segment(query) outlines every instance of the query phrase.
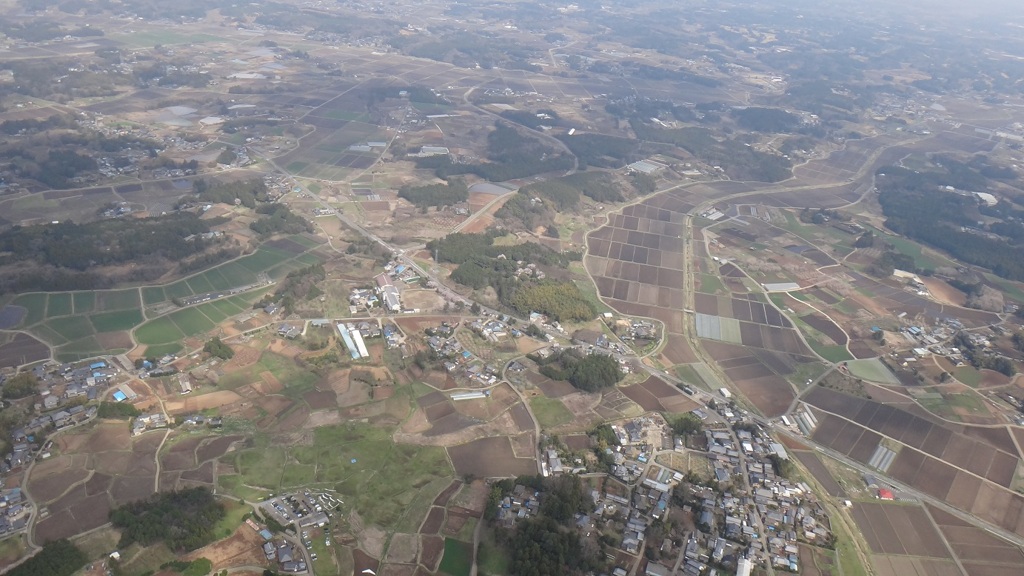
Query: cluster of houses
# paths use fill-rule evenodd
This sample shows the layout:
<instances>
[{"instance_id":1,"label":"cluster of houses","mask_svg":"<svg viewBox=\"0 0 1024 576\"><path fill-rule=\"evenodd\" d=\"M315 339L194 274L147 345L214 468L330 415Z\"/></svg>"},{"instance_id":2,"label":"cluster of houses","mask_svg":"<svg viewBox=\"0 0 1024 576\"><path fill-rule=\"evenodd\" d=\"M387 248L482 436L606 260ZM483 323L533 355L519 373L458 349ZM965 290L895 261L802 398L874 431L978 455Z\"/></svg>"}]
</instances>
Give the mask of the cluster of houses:
<instances>
[{"instance_id":1,"label":"cluster of houses","mask_svg":"<svg viewBox=\"0 0 1024 576\"><path fill-rule=\"evenodd\" d=\"M118 374L118 370L103 360L74 364L59 364L52 362L35 367L32 372L39 382L39 395L33 406L37 415L23 425L14 429L11 434L16 443L24 442L35 433L51 427L59 429L79 423L95 416L95 408L84 408L83 403L97 399L102 391L107 388Z\"/></svg>"},{"instance_id":2,"label":"cluster of houses","mask_svg":"<svg viewBox=\"0 0 1024 576\"><path fill-rule=\"evenodd\" d=\"M455 336L459 323L442 322L439 326L425 329L426 339L427 344L435 354L442 362L446 371L454 377L461 377L485 386L494 384L501 378L501 367L485 363L463 347ZM483 328L483 323L478 320L473 322Z\"/></svg>"},{"instance_id":3,"label":"cluster of houses","mask_svg":"<svg viewBox=\"0 0 1024 576\"><path fill-rule=\"evenodd\" d=\"M268 541L263 544L262 548L268 562L277 562L282 572L291 573L305 572L307 569L306 559L302 551L292 544L284 540L277 541Z\"/></svg>"},{"instance_id":4,"label":"cluster of houses","mask_svg":"<svg viewBox=\"0 0 1024 576\"><path fill-rule=\"evenodd\" d=\"M20 488L15 487L10 489L5 489L0 492L0 535L5 535L25 528L31 516L31 506L25 501Z\"/></svg>"},{"instance_id":5,"label":"cluster of houses","mask_svg":"<svg viewBox=\"0 0 1024 576\"><path fill-rule=\"evenodd\" d=\"M501 339L510 336L518 338L524 334L519 330L509 325L504 321L500 319L495 319L481 318L471 322L466 326L475 332L485 339L496 343Z\"/></svg>"},{"instance_id":6,"label":"cluster of houses","mask_svg":"<svg viewBox=\"0 0 1024 576\"><path fill-rule=\"evenodd\" d=\"M132 436L137 436L150 429L166 428L168 424L167 416L162 413L154 413L150 414L144 414L135 418L132 424L131 432Z\"/></svg>"},{"instance_id":7,"label":"cluster of houses","mask_svg":"<svg viewBox=\"0 0 1024 576\"><path fill-rule=\"evenodd\" d=\"M707 486L692 486L697 504L694 511L699 529L711 535L719 535L729 540L743 542L747 545L746 556L757 562L769 563L776 568L796 572L800 570L798 542L806 542L826 546L832 538L826 513L807 484L786 479L778 474L774 462L789 459L785 448L756 426L726 431L705 431L705 438L717 490Z\"/></svg>"},{"instance_id":8,"label":"cluster of houses","mask_svg":"<svg viewBox=\"0 0 1024 576\"><path fill-rule=\"evenodd\" d=\"M507 528L514 528L517 521L529 518L536 515L539 509L539 493L520 484L516 484L510 494L501 500L498 512L497 521Z\"/></svg>"},{"instance_id":9,"label":"cluster of houses","mask_svg":"<svg viewBox=\"0 0 1024 576\"><path fill-rule=\"evenodd\" d=\"M414 270L403 264L388 263L385 267L385 271L374 277L374 288L355 288L350 291L349 296L350 313L354 315L361 310L368 311L379 306L388 312L395 313L402 312L401 291L394 283L395 279L408 283L418 281L418 276Z\"/></svg>"}]
</instances>

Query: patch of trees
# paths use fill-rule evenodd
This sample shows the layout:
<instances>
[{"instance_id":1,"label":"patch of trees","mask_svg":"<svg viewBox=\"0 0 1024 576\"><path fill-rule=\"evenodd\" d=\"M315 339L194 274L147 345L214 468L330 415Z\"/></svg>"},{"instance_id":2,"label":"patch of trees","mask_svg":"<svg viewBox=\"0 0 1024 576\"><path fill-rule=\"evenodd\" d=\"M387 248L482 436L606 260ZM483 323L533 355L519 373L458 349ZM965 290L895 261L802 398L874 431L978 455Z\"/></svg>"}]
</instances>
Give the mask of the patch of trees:
<instances>
[{"instance_id":1,"label":"patch of trees","mask_svg":"<svg viewBox=\"0 0 1024 576\"><path fill-rule=\"evenodd\" d=\"M73 270L84 271L94 266L138 262L148 259L161 258L176 261L204 251L211 244L197 235L210 231L209 224L191 213L179 212L156 217L110 219L81 224L67 221L56 224L12 227L0 234L0 251L5 253L0 259L0 265L20 261L25 261Z\"/></svg>"},{"instance_id":2,"label":"patch of trees","mask_svg":"<svg viewBox=\"0 0 1024 576\"><path fill-rule=\"evenodd\" d=\"M32 372L21 372L3 381L2 386L2 398L7 399L18 399L27 397L38 393L38 379Z\"/></svg>"},{"instance_id":3,"label":"patch of trees","mask_svg":"<svg viewBox=\"0 0 1024 576\"><path fill-rule=\"evenodd\" d=\"M0 123L0 133L8 135L42 132L53 129L71 128L75 126L74 121L68 116L59 114L55 114L45 119L31 119L9 120Z\"/></svg>"},{"instance_id":4,"label":"patch of trees","mask_svg":"<svg viewBox=\"0 0 1024 576\"><path fill-rule=\"evenodd\" d=\"M315 264L289 273L286 277L278 286L274 293L273 300L278 301L289 314L295 311L295 305L297 301L315 299L323 294L322 290L316 285L326 279L326 272L322 264Z\"/></svg>"},{"instance_id":5,"label":"patch of trees","mask_svg":"<svg viewBox=\"0 0 1024 576\"><path fill-rule=\"evenodd\" d=\"M602 561L605 556L601 550L581 540L573 522L577 513L586 513L586 501L580 479L575 476L564 476L556 478L519 477L514 480L508 479L495 483L492 487L485 513L485 519L492 520L496 519L498 506L503 497L511 492L517 483L541 492L539 516L517 522L515 530L510 532L501 528L497 530L498 543L507 549L512 559L511 573L522 576L553 576L573 575L598 572L604 567Z\"/></svg>"},{"instance_id":6,"label":"patch of trees","mask_svg":"<svg viewBox=\"0 0 1024 576\"><path fill-rule=\"evenodd\" d=\"M203 351L211 356L219 358L223 360L230 360L234 355L234 350L228 345L221 340L218 336L214 336L204 344Z\"/></svg>"},{"instance_id":7,"label":"patch of trees","mask_svg":"<svg viewBox=\"0 0 1024 576\"><path fill-rule=\"evenodd\" d=\"M867 268L867 272L872 275L881 278L891 277L896 269L912 272L919 272L914 260L911 256L892 250L886 250Z\"/></svg>"},{"instance_id":8,"label":"patch of trees","mask_svg":"<svg viewBox=\"0 0 1024 576\"><path fill-rule=\"evenodd\" d=\"M1006 357L977 346L971 341L968 334L964 332L960 332L953 338L953 344L960 349L964 356L975 368L982 369L990 369L1011 377L1016 373L1016 369L1012 361Z\"/></svg>"},{"instance_id":9,"label":"patch of trees","mask_svg":"<svg viewBox=\"0 0 1024 576\"><path fill-rule=\"evenodd\" d=\"M93 158L70 149L51 149L41 159L34 161L21 155L13 156L11 164L18 176L36 180L50 188L59 189L65 189L73 186L73 179L86 173L95 172L97 168L97 163Z\"/></svg>"},{"instance_id":10,"label":"patch of trees","mask_svg":"<svg viewBox=\"0 0 1024 576\"><path fill-rule=\"evenodd\" d=\"M574 387L589 392L593 392L613 386L623 378L623 374L619 368L618 363L614 358L601 354L581 355L578 351L567 349L543 358L533 355L529 357L540 366L540 373L554 380L569 381Z\"/></svg>"},{"instance_id":11,"label":"patch of trees","mask_svg":"<svg viewBox=\"0 0 1024 576\"><path fill-rule=\"evenodd\" d=\"M536 196L553 203L558 211L562 211L575 208L580 199L581 195L589 197L597 202L622 202L624 198L620 191L616 188L607 174L601 173L579 173L530 185L519 193L525 194L532 198Z\"/></svg>"},{"instance_id":12,"label":"patch of trees","mask_svg":"<svg viewBox=\"0 0 1024 576\"><path fill-rule=\"evenodd\" d=\"M421 186L404 186L399 189L398 196L407 200L411 203L420 208L448 206L468 200L468 188L463 179L459 178L454 178L443 184L433 184Z\"/></svg>"},{"instance_id":13,"label":"patch of trees","mask_svg":"<svg viewBox=\"0 0 1024 576\"><path fill-rule=\"evenodd\" d=\"M703 429L703 423L698 417L691 413L688 413L671 420L671 426L675 435L685 436L689 436L701 433Z\"/></svg>"},{"instance_id":14,"label":"patch of trees","mask_svg":"<svg viewBox=\"0 0 1024 576\"><path fill-rule=\"evenodd\" d=\"M739 126L750 131L768 133L790 133L800 126L801 121L799 116L777 108L748 107L740 109L734 109L731 114Z\"/></svg>"},{"instance_id":15,"label":"patch of trees","mask_svg":"<svg viewBox=\"0 0 1024 576\"><path fill-rule=\"evenodd\" d=\"M505 303L521 314L527 314L531 312L538 312L546 315L553 320L561 322L579 322L593 319L596 314L594 307L584 296L576 284L568 281L543 280L528 284L517 289Z\"/></svg>"},{"instance_id":16,"label":"patch of trees","mask_svg":"<svg viewBox=\"0 0 1024 576\"><path fill-rule=\"evenodd\" d=\"M869 248L873 246L875 242L875 235L873 230L867 230L857 238L857 239L854 243L854 248Z\"/></svg>"},{"instance_id":17,"label":"patch of trees","mask_svg":"<svg viewBox=\"0 0 1024 576\"><path fill-rule=\"evenodd\" d=\"M959 260L987 268L1000 277L1015 280L1024 280L1024 259L1020 259L1019 248L1003 240L994 238L972 229L977 223L979 213L976 203L972 198L941 190L938 182L944 182L941 175L930 173L918 173L898 167L891 166L880 170L885 176L876 179L880 193L878 199L886 219L885 226L893 231L945 251ZM949 167L948 161L942 165Z\"/></svg>"},{"instance_id":18,"label":"patch of trees","mask_svg":"<svg viewBox=\"0 0 1024 576\"><path fill-rule=\"evenodd\" d=\"M495 218L508 223L508 228L533 230L539 226L548 226L554 223L555 210L552 203L541 202L539 203L531 202L532 198L521 190L508 199L495 214Z\"/></svg>"},{"instance_id":19,"label":"patch of trees","mask_svg":"<svg viewBox=\"0 0 1024 576\"><path fill-rule=\"evenodd\" d=\"M226 247L218 250L198 255L188 260L180 262L178 266L178 271L183 274L210 268L214 266L233 259L241 255L241 250L237 247Z\"/></svg>"},{"instance_id":20,"label":"patch of trees","mask_svg":"<svg viewBox=\"0 0 1024 576\"><path fill-rule=\"evenodd\" d=\"M455 233L428 243L426 248L436 254L440 262L451 262L459 265L451 274L452 280L476 290L489 286L495 290L501 303L521 314L539 312L559 321L578 321L592 319L597 312L575 284L568 281L519 279L515 275L520 260L540 266L565 268L569 262L581 258L579 253L557 253L543 246L530 242L508 246L494 246L494 237L501 232L493 231L488 233L478 234Z\"/></svg>"},{"instance_id":21,"label":"patch of trees","mask_svg":"<svg viewBox=\"0 0 1024 576\"><path fill-rule=\"evenodd\" d=\"M267 202L269 190L264 182L260 179L232 182L210 182L205 179L200 178L193 181L193 191L200 201L210 203L221 203L233 205L237 199L241 205L250 208L255 208L258 202Z\"/></svg>"},{"instance_id":22,"label":"patch of trees","mask_svg":"<svg viewBox=\"0 0 1024 576\"><path fill-rule=\"evenodd\" d=\"M256 213L264 216L249 224L249 228L264 238L278 233L289 234L296 234L313 231L311 224L303 217L292 212L286 205L278 203L257 206Z\"/></svg>"},{"instance_id":23,"label":"patch of trees","mask_svg":"<svg viewBox=\"0 0 1024 576\"><path fill-rule=\"evenodd\" d=\"M17 23L4 19L0 19L0 32L9 37L30 42L43 42L66 36L85 37L91 37L104 36L104 32L98 28L86 27L71 29L65 29L56 22L48 20L37 20L21 23Z\"/></svg>"},{"instance_id":24,"label":"patch of trees","mask_svg":"<svg viewBox=\"0 0 1024 576\"><path fill-rule=\"evenodd\" d=\"M97 415L99 418L116 419L129 419L140 415L141 411L131 404L122 402L115 402L103 401L98 406Z\"/></svg>"},{"instance_id":25,"label":"patch of trees","mask_svg":"<svg viewBox=\"0 0 1024 576\"><path fill-rule=\"evenodd\" d=\"M161 541L176 553L197 549L215 540L214 525L225 516L224 507L218 502L210 491L204 488L192 488L178 491L160 493L147 499L123 505L111 511L110 518L113 525L123 531L118 547L123 549L136 542L146 547Z\"/></svg>"},{"instance_id":26,"label":"patch of trees","mask_svg":"<svg viewBox=\"0 0 1024 576\"><path fill-rule=\"evenodd\" d=\"M642 141L666 143L681 147L704 163L722 168L727 175L736 180L750 180L766 182L776 182L791 177L791 162L781 156L758 151L740 140L732 139L716 140L708 129L691 127L672 129L655 128L638 118L633 118L630 123L638 138Z\"/></svg>"},{"instance_id":27,"label":"patch of trees","mask_svg":"<svg viewBox=\"0 0 1024 576\"><path fill-rule=\"evenodd\" d=\"M40 552L8 572L8 576L69 576L83 567L90 560L86 554L67 539L60 539L45 544Z\"/></svg>"},{"instance_id":28,"label":"patch of trees","mask_svg":"<svg viewBox=\"0 0 1024 576\"><path fill-rule=\"evenodd\" d=\"M573 158L564 154L534 138L523 136L515 129L498 122L494 130L488 136L488 156L489 162L468 164L456 163L447 156L435 156L416 159L417 166L421 168L433 168L437 176L446 180L452 176L467 174L474 174L489 181L496 182L527 177L546 172L570 170L574 165Z\"/></svg>"}]
</instances>

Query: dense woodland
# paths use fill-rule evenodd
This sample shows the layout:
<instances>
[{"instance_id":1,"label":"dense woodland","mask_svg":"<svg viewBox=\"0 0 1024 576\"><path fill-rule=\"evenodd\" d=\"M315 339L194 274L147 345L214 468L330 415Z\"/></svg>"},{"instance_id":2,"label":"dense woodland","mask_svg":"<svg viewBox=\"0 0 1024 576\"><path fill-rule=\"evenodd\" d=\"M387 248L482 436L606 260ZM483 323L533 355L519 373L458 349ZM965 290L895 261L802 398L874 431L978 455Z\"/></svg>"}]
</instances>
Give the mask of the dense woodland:
<instances>
[{"instance_id":1,"label":"dense woodland","mask_svg":"<svg viewBox=\"0 0 1024 576\"><path fill-rule=\"evenodd\" d=\"M541 374L554 380L569 381L574 387L587 392L594 392L613 386L623 379L623 375L616 360L610 356L599 354L580 355L576 350L566 349L545 358L530 355L531 359L539 365Z\"/></svg>"},{"instance_id":2,"label":"dense woodland","mask_svg":"<svg viewBox=\"0 0 1024 576\"><path fill-rule=\"evenodd\" d=\"M640 144L637 140L607 135L583 133L571 136L563 135L558 137L570 150L578 158L581 169L591 166L610 168L619 168L631 162L641 159L639 152Z\"/></svg>"},{"instance_id":3,"label":"dense woodland","mask_svg":"<svg viewBox=\"0 0 1024 576\"><path fill-rule=\"evenodd\" d=\"M214 203L222 203L232 205L237 201L242 205L249 208L255 208L258 203L269 201L268 194L269 190L264 182L260 179L232 182L211 182L205 179L200 178L193 181L193 192L201 202Z\"/></svg>"},{"instance_id":4,"label":"dense woodland","mask_svg":"<svg viewBox=\"0 0 1024 576\"><path fill-rule=\"evenodd\" d=\"M98 407L97 416L100 418L119 419L126 420L141 415L141 411L132 404L125 402L119 402L101 401Z\"/></svg>"},{"instance_id":5,"label":"dense woodland","mask_svg":"<svg viewBox=\"0 0 1024 576\"><path fill-rule=\"evenodd\" d=\"M89 557L67 539L61 539L44 544L41 551L8 572L8 576L69 576L79 570L89 561Z\"/></svg>"},{"instance_id":6,"label":"dense woodland","mask_svg":"<svg viewBox=\"0 0 1024 576\"><path fill-rule=\"evenodd\" d=\"M1 265L23 260L81 271L94 266L117 264L149 258L183 259L203 251L209 246L208 242L198 237L186 241L187 237L210 231L210 222L201 220L193 213L179 212L156 217L110 219L78 224L70 220L55 224L12 227L0 234Z\"/></svg>"},{"instance_id":7,"label":"dense woodland","mask_svg":"<svg viewBox=\"0 0 1024 576\"><path fill-rule=\"evenodd\" d=\"M539 515L533 518L517 521L514 529L495 527L498 544L508 551L512 562L511 573L520 576L553 576L574 575L598 572L605 568L604 544L582 539L574 525L575 515L587 513L587 501L581 480L576 476L547 477L521 477L503 480L493 484L485 511L485 520L495 521L501 499L512 492L517 483L541 493Z\"/></svg>"},{"instance_id":8,"label":"dense woodland","mask_svg":"<svg viewBox=\"0 0 1024 576\"><path fill-rule=\"evenodd\" d=\"M305 232L313 232L313 227L305 218L292 212L285 204L273 203L257 206L256 213L261 216L250 224L250 229L257 233L261 238L266 238L276 234L297 234Z\"/></svg>"},{"instance_id":9,"label":"dense woodland","mask_svg":"<svg viewBox=\"0 0 1024 576\"><path fill-rule=\"evenodd\" d=\"M468 188L463 179L459 178L452 178L449 182L419 186L404 186L399 189L398 196L421 208L448 206L466 201L468 197Z\"/></svg>"},{"instance_id":10,"label":"dense woodland","mask_svg":"<svg viewBox=\"0 0 1024 576\"><path fill-rule=\"evenodd\" d=\"M581 258L578 253L560 254L538 244L529 242L513 245L494 245L494 238L502 233L493 230L487 233L475 234L456 233L428 243L426 248L436 255L440 262L449 262L459 265L451 274L451 279L461 284L477 290L490 286L496 291L500 303L520 314L538 312L558 321L585 321L593 318L596 313L592 305L573 282L549 279L536 280L516 278L519 261L543 268L565 268L569 262Z\"/></svg>"},{"instance_id":11,"label":"dense woodland","mask_svg":"<svg viewBox=\"0 0 1024 576\"><path fill-rule=\"evenodd\" d=\"M38 393L39 389L38 385L39 383L38 379L32 372L22 372L10 377L2 382L2 399L18 399L27 397Z\"/></svg>"},{"instance_id":12,"label":"dense woodland","mask_svg":"<svg viewBox=\"0 0 1024 576\"><path fill-rule=\"evenodd\" d=\"M524 136L515 129L498 122L493 130L488 136L488 162L483 163L461 164L454 163L448 156L435 156L416 159L417 166L421 168L433 168L438 177L444 179L463 174L474 174L489 181L498 182L527 177L547 172L570 170L574 164L572 157L546 145L537 139Z\"/></svg>"},{"instance_id":13,"label":"dense woodland","mask_svg":"<svg viewBox=\"0 0 1024 576\"><path fill-rule=\"evenodd\" d=\"M776 182L787 179L792 175L790 161L780 156L758 151L751 146L737 138L719 140L713 136L710 130L698 127L692 127L668 129L654 127L635 117L630 123L638 138L642 141L665 143L679 146L706 164L720 167L731 179L770 182Z\"/></svg>"},{"instance_id":14,"label":"dense woodland","mask_svg":"<svg viewBox=\"0 0 1024 576\"><path fill-rule=\"evenodd\" d=\"M289 273L283 281L279 282L270 301L277 302L290 314L296 312L296 307L299 302L316 298L321 296L324 292L316 285L328 277L322 264L316 264Z\"/></svg>"},{"instance_id":15,"label":"dense woodland","mask_svg":"<svg viewBox=\"0 0 1024 576\"><path fill-rule=\"evenodd\" d=\"M965 165L947 161L942 164L948 169L945 174L938 172L919 172L895 166L881 168L876 181L879 192L878 200L887 219L884 226L895 232L945 251L959 260L987 268L997 275L1012 280L1024 280L1024 260L1021 256L1020 247L1004 239L991 236L977 226L981 218L977 201L970 196L946 190L945 186L961 187L975 185L980 175ZM1008 227L1015 229L1009 222Z\"/></svg>"},{"instance_id":16,"label":"dense woodland","mask_svg":"<svg viewBox=\"0 0 1024 576\"><path fill-rule=\"evenodd\" d=\"M190 551L201 547L215 540L214 525L225 516L225 510L210 491L204 488L191 488L177 491L159 493L147 499L123 505L111 511L110 518L113 525L123 531L118 547L124 548L136 542L146 546L162 542L172 550L178 552Z\"/></svg>"},{"instance_id":17,"label":"dense woodland","mask_svg":"<svg viewBox=\"0 0 1024 576\"><path fill-rule=\"evenodd\" d=\"M219 358L223 360L230 360L234 355L234 350L228 345L221 340L219 336L215 336L204 344L203 351L213 357Z\"/></svg>"}]
</instances>

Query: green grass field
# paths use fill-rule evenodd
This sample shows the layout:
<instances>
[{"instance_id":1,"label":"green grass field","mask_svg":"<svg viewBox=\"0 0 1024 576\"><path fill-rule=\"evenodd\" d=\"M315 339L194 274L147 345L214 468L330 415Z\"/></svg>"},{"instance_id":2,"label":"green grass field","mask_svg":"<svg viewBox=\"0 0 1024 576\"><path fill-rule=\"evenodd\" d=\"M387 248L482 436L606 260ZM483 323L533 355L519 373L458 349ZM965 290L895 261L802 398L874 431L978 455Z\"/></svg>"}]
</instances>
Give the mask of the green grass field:
<instances>
[{"instance_id":1,"label":"green grass field","mask_svg":"<svg viewBox=\"0 0 1024 576\"><path fill-rule=\"evenodd\" d=\"M124 290L100 291L96 292L96 302L98 311L109 311L138 309L141 305L140 297L138 289L128 289Z\"/></svg>"},{"instance_id":2,"label":"green grass field","mask_svg":"<svg viewBox=\"0 0 1024 576\"><path fill-rule=\"evenodd\" d=\"M48 296L47 310L46 315L51 318L54 317L70 315L73 310L72 297L70 293L53 293Z\"/></svg>"},{"instance_id":3,"label":"green grass field","mask_svg":"<svg viewBox=\"0 0 1024 576\"><path fill-rule=\"evenodd\" d=\"M445 544L444 553L439 568L439 573L451 576L469 576L472 565L472 544L449 538L445 538Z\"/></svg>"},{"instance_id":4,"label":"green grass field","mask_svg":"<svg viewBox=\"0 0 1024 576\"><path fill-rule=\"evenodd\" d=\"M232 484L264 487L273 491L286 487L296 487L316 484L335 487L348 506L353 506L365 520L383 527L391 527L403 518L410 507L421 509L420 502L436 497L439 487L454 477L443 448L402 445L397 445L391 440L390 431L365 425L354 424L316 428L312 446L283 447L274 445L265 437L257 437L254 448L241 451L234 457L239 476Z\"/></svg>"},{"instance_id":5,"label":"green grass field","mask_svg":"<svg viewBox=\"0 0 1024 576\"><path fill-rule=\"evenodd\" d=\"M95 331L92 325L85 316L68 316L48 321L45 325L58 334L65 340L70 341L76 340L93 335Z\"/></svg>"},{"instance_id":6,"label":"green grass field","mask_svg":"<svg viewBox=\"0 0 1024 576\"><path fill-rule=\"evenodd\" d=\"M168 354L177 354L183 350L183 346L179 343L175 342L175 343L147 346L145 350L147 357L154 357L159 358Z\"/></svg>"},{"instance_id":7,"label":"green grass field","mask_svg":"<svg viewBox=\"0 0 1024 576\"><path fill-rule=\"evenodd\" d=\"M22 324L25 327L33 325L38 323L45 319L46 315L47 301L47 294L43 293L33 293L19 296L15 298L12 304L26 308L27 312Z\"/></svg>"},{"instance_id":8,"label":"green grass field","mask_svg":"<svg viewBox=\"0 0 1024 576\"><path fill-rule=\"evenodd\" d=\"M83 292L72 292L74 312L76 314L81 314L91 312L94 310L96 301L96 296L95 292L89 291Z\"/></svg>"},{"instance_id":9,"label":"green grass field","mask_svg":"<svg viewBox=\"0 0 1024 576\"><path fill-rule=\"evenodd\" d=\"M185 336L191 336L203 333L212 329L216 325L197 308L185 308L168 314L168 317L180 330Z\"/></svg>"},{"instance_id":10,"label":"green grass field","mask_svg":"<svg viewBox=\"0 0 1024 576\"><path fill-rule=\"evenodd\" d=\"M207 274L202 274L189 278L186 282L194 294L200 294L214 291L215 290Z\"/></svg>"},{"instance_id":11,"label":"green grass field","mask_svg":"<svg viewBox=\"0 0 1024 576\"><path fill-rule=\"evenodd\" d=\"M953 374L956 379L965 384L972 387L977 387L983 379L983 374L977 369L972 366L962 366L954 369Z\"/></svg>"},{"instance_id":12,"label":"green grass field","mask_svg":"<svg viewBox=\"0 0 1024 576\"><path fill-rule=\"evenodd\" d=\"M164 286L163 290L168 300L172 300L178 298L185 298L194 295L194 294L185 280L181 280Z\"/></svg>"},{"instance_id":13,"label":"green grass field","mask_svg":"<svg viewBox=\"0 0 1024 576\"><path fill-rule=\"evenodd\" d=\"M719 277L711 274L699 274L700 286L700 291L713 294L722 293L727 294L728 292L725 286Z\"/></svg>"},{"instance_id":14,"label":"green grass field","mask_svg":"<svg viewBox=\"0 0 1024 576\"><path fill-rule=\"evenodd\" d=\"M543 396L538 396L530 399L530 406L542 429L548 429L570 423L573 419L573 415L560 400L548 398Z\"/></svg>"},{"instance_id":15,"label":"green grass field","mask_svg":"<svg viewBox=\"0 0 1024 576\"><path fill-rule=\"evenodd\" d=\"M876 359L849 360L848 367L850 373L859 378L873 382L892 385L898 385L899 381L896 377L882 362Z\"/></svg>"},{"instance_id":16,"label":"green grass field","mask_svg":"<svg viewBox=\"0 0 1024 576\"><path fill-rule=\"evenodd\" d=\"M142 296L144 304L149 305L159 303L168 300L163 288L161 287L147 287L142 289Z\"/></svg>"},{"instance_id":17,"label":"green grass field","mask_svg":"<svg viewBox=\"0 0 1024 576\"><path fill-rule=\"evenodd\" d=\"M184 338L184 335L174 322L170 320L169 316L165 316L147 322L136 329L135 336L138 342L142 344L149 345L168 344L176 342Z\"/></svg>"},{"instance_id":18,"label":"green grass field","mask_svg":"<svg viewBox=\"0 0 1024 576\"><path fill-rule=\"evenodd\" d=\"M851 355L844 346L832 345L824 345L812 338L808 338L808 342L813 350L821 357L830 362L836 363L855 359Z\"/></svg>"},{"instance_id":19,"label":"green grass field","mask_svg":"<svg viewBox=\"0 0 1024 576\"><path fill-rule=\"evenodd\" d=\"M135 309L124 310L94 314L88 317L97 332L109 332L126 330L130 330L144 321L141 310Z\"/></svg>"},{"instance_id":20,"label":"green grass field","mask_svg":"<svg viewBox=\"0 0 1024 576\"><path fill-rule=\"evenodd\" d=\"M98 340L93 336L88 337L70 342L57 348L56 355L57 359L61 361L74 361L95 356L106 353L117 353L121 352L109 350L102 346Z\"/></svg>"}]
</instances>

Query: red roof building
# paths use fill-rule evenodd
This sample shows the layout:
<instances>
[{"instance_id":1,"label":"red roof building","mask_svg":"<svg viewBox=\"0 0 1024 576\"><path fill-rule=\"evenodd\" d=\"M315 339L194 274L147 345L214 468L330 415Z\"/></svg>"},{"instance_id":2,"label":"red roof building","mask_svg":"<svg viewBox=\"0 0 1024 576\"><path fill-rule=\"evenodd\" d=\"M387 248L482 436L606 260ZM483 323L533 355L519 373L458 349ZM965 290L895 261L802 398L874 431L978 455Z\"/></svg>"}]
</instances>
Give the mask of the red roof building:
<instances>
[{"instance_id":1,"label":"red roof building","mask_svg":"<svg viewBox=\"0 0 1024 576\"><path fill-rule=\"evenodd\" d=\"M882 500L886 500L890 501L894 500L894 495L892 491L888 489L882 488L878 490L878 498Z\"/></svg>"}]
</instances>

